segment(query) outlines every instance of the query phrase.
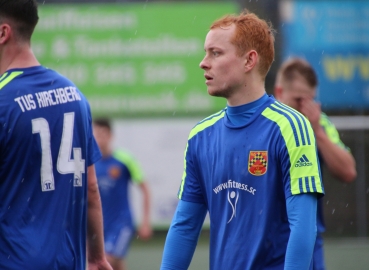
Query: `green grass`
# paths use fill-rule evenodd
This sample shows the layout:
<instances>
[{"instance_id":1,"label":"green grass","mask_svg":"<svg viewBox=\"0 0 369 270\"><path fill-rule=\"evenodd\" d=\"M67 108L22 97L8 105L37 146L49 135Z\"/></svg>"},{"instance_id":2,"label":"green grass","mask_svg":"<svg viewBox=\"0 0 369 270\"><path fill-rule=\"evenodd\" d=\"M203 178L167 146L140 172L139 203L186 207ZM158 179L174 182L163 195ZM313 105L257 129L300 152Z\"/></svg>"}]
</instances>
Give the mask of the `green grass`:
<instances>
[{"instance_id":1,"label":"green grass","mask_svg":"<svg viewBox=\"0 0 369 270\"><path fill-rule=\"evenodd\" d=\"M329 238L325 240L325 256L327 268L329 270L365 270L369 269L369 239L355 238Z\"/></svg>"},{"instance_id":2,"label":"green grass","mask_svg":"<svg viewBox=\"0 0 369 270\"><path fill-rule=\"evenodd\" d=\"M325 240L325 254L327 270L365 270L369 269L369 239L355 238L329 238ZM134 239L127 258L128 270L147 270L160 269L160 265L165 238L165 233L159 231L153 238L153 239L147 242L140 241L139 239ZM204 270L209 269L208 256L209 246L207 233L203 233L199 240L194 256L189 269L192 270Z\"/></svg>"},{"instance_id":3,"label":"green grass","mask_svg":"<svg viewBox=\"0 0 369 270\"><path fill-rule=\"evenodd\" d=\"M134 239L130 250L127 259L128 270L149 270L160 269L160 267L165 239L166 233L164 232L157 232L152 239L152 240L145 242L138 239ZM207 233L203 233L200 237L196 250L189 269L195 270L198 269L204 270L209 268L208 257L209 239Z\"/></svg>"}]
</instances>

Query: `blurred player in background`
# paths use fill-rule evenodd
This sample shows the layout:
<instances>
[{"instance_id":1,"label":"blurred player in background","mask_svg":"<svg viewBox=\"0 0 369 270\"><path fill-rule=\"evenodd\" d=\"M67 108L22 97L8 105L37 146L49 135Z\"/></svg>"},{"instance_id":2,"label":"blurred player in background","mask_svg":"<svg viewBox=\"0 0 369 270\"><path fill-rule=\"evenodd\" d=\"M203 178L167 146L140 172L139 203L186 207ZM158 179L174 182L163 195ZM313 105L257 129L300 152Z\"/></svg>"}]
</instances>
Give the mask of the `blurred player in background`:
<instances>
[{"instance_id":1,"label":"blurred player in background","mask_svg":"<svg viewBox=\"0 0 369 270\"><path fill-rule=\"evenodd\" d=\"M95 137L103 156L101 160L96 163L96 172L102 201L104 225L105 249L107 257L114 270L127 270L125 259L132 238L135 232L134 223L129 202L129 184L131 181L139 186L143 196L143 212L142 223L138 230L138 235L142 240L147 240L151 237L152 233L150 222L150 195L147 183L144 180L142 172L137 162L126 152L118 150L112 151L112 128L109 119L100 118L93 121L93 128Z\"/></svg>"},{"instance_id":2,"label":"blurred player in background","mask_svg":"<svg viewBox=\"0 0 369 270\"><path fill-rule=\"evenodd\" d=\"M318 82L316 73L308 62L299 58L292 58L283 63L278 72L274 91L276 99L291 107L305 115L310 122L316 138L321 165L325 164L332 175L344 182L349 183L353 181L356 177L356 168L355 161L348 148L343 144L335 127L321 110L320 104L314 101L316 94L316 89ZM314 270L321 270L325 269L322 234L325 229L323 218L323 199L318 201L318 214L317 219L318 233L314 251Z\"/></svg>"},{"instance_id":3,"label":"blurred player in background","mask_svg":"<svg viewBox=\"0 0 369 270\"><path fill-rule=\"evenodd\" d=\"M317 200L324 192L321 180L316 144L312 129L301 114L282 104L265 93L265 77L274 59L274 39L272 27L252 13L245 12L237 16L230 15L214 22L205 39L205 56L199 65L204 71L208 93L213 96L227 98L227 108L199 122L190 133L185 153L184 173L178 195L180 199L166 239L162 261L161 269L188 269L207 210L210 216L210 270L237 269L308 269L311 263L316 234Z\"/></svg>"},{"instance_id":4,"label":"blurred player in background","mask_svg":"<svg viewBox=\"0 0 369 270\"><path fill-rule=\"evenodd\" d=\"M94 164L101 156L93 136L89 104L81 93L71 81L52 70L41 66L31 50L30 41L34 29L38 21L38 13L36 1L30 0L0 0L0 75L0 151L0 269L33 269L37 270L68 269L85 270L87 260L89 269L111 269L104 255L102 219L100 199L95 172ZM88 260L86 256L86 240L88 244Z\"/></svg>"}]
</instances>

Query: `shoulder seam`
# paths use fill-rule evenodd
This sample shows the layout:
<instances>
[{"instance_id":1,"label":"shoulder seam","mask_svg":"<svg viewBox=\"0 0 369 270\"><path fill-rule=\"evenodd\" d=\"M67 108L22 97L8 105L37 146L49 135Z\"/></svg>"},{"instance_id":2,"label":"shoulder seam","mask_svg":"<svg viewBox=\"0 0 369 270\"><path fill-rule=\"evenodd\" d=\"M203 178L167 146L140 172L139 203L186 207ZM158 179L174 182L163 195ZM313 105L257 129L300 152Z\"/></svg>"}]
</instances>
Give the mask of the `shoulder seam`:
<instances>
[{"instance_id":1,"label":"shoulder seam","mask_svg":"<svg viewBox=\"0 0 369 270\"><path fill-rule=\"evenodd\" d=\"M213 118L219 116L223 112L226 110L224 109L221 110L205 118L199 122L198 123L197 125L202 124L202 123L212 119Z\"/></svg>"},{"instance_id":2,"label":"shoulder seam","mask_svg":"<svg viewBox=\"0 0 369 270\"><path fill-rule=\"evenodd\" d=\"M309 130L309 124L303 115L297 111L280 102L277 101L269 105L267 108L273 111L285 119L291 127L293 131L295 142L297 147L301 145L310 145L312 142L312 136L313 136ZM283 123L276 120L275 122L279 125ZM266 117L269 118L271 117Z\"/></svg>"},{"instance_id":3,"label":"shoulder seam","mask_svg":"<svg viewBox=\"0 0 369 270\"><path fill-rule=\"evenodd\" d=\"M212 115L199 122L191 131L188 139L190 139L196 135L196 134L213 125L217 122L224 117L225 111L225 109L224 109L220 111L219 112Z\"/></svg>"},{"instance_id":4,"label":"shoulder seam","mask_svg":"<svg viewBox=\"0 0 369 270\"><path fill-rule=\"evenodd\" d=\"M1 79L0 82L0 90L10 82L16 77L24 73L22 72L24 71L13 71L15 72L11 72L7 77L7 73L3 74L0 79Z\"/></svg>"}]
</instances>

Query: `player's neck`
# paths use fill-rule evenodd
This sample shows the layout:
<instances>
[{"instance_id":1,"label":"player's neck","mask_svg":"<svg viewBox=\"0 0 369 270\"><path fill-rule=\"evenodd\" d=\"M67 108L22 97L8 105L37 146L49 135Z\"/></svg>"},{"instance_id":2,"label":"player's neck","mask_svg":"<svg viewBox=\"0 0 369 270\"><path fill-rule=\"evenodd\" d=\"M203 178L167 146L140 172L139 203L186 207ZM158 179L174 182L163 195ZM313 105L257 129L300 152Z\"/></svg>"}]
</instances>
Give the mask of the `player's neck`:
<instances>
[{"instance_id":1,"label":"player's neck","mask_svg":"<svg viewBox=\"0 0 369 270\"><path fill-rule=\"evenodd\" d=\"M227 98L227 104L230 106L238 106L250 103L260 98L266 93L265 88L265 83L263 79L262 79L257 71L255 71L247 74L243 84L241 88L233 92L231 96Z\"/></svg>"},{"instance_id":2,"label":"player's neck","mask_svg":"<svg viewBox=\"0 0 369 270\"><path fill-rule=\"evenodd\" d=\"M103 158L107 158L111 156L112 155L112 151L110 147L108 148L100 148L101 153Z\"/></svg>"},{"instance_id":3,"label":"player's neck","mask_svg":"<svg viewBox=\"0 0 369 270\"><path fill-rule=\"evenodd\" d=\"M227 104L230 106L238 106L250 103L261 98L266 92L264 86L264 85L255 86L257 85L253 86L245 87L244 88L237 92L227 99Z\"/></svg>"},{"instance_id":4,"label":"player's neck","mask_svg":"<svg viewBox=\"0 0 369 270\"><path fill-rule=\"evenodd\" d=\"M8 70L10 69L19 68L26 68L40 65L40 64L33 53L31 49L28 45L18 45L20 44L13 46L9 46L8 49L4 49L1 56L0 69L0 74L2 74Z\"/></svg>"}]
</instances>

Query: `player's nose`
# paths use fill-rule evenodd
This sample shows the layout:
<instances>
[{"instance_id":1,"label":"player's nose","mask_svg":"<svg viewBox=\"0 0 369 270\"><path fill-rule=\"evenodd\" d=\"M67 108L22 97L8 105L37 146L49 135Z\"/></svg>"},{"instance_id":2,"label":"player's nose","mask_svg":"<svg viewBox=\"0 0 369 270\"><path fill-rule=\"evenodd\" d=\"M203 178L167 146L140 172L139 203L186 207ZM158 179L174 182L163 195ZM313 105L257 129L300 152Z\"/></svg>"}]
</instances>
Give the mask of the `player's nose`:
<instances>
[{"instance_id":1,"label":"player's nose","mask_svg":"<svg viewBox=\"0 0 369 270\"><path fill-rule=\"evenodd\" d=\"M200 68L205 70L210 68L210 65L208 60L206 56L205 56L201 62L200 62L199 66Z\"/></svg>"}]
</instances>

